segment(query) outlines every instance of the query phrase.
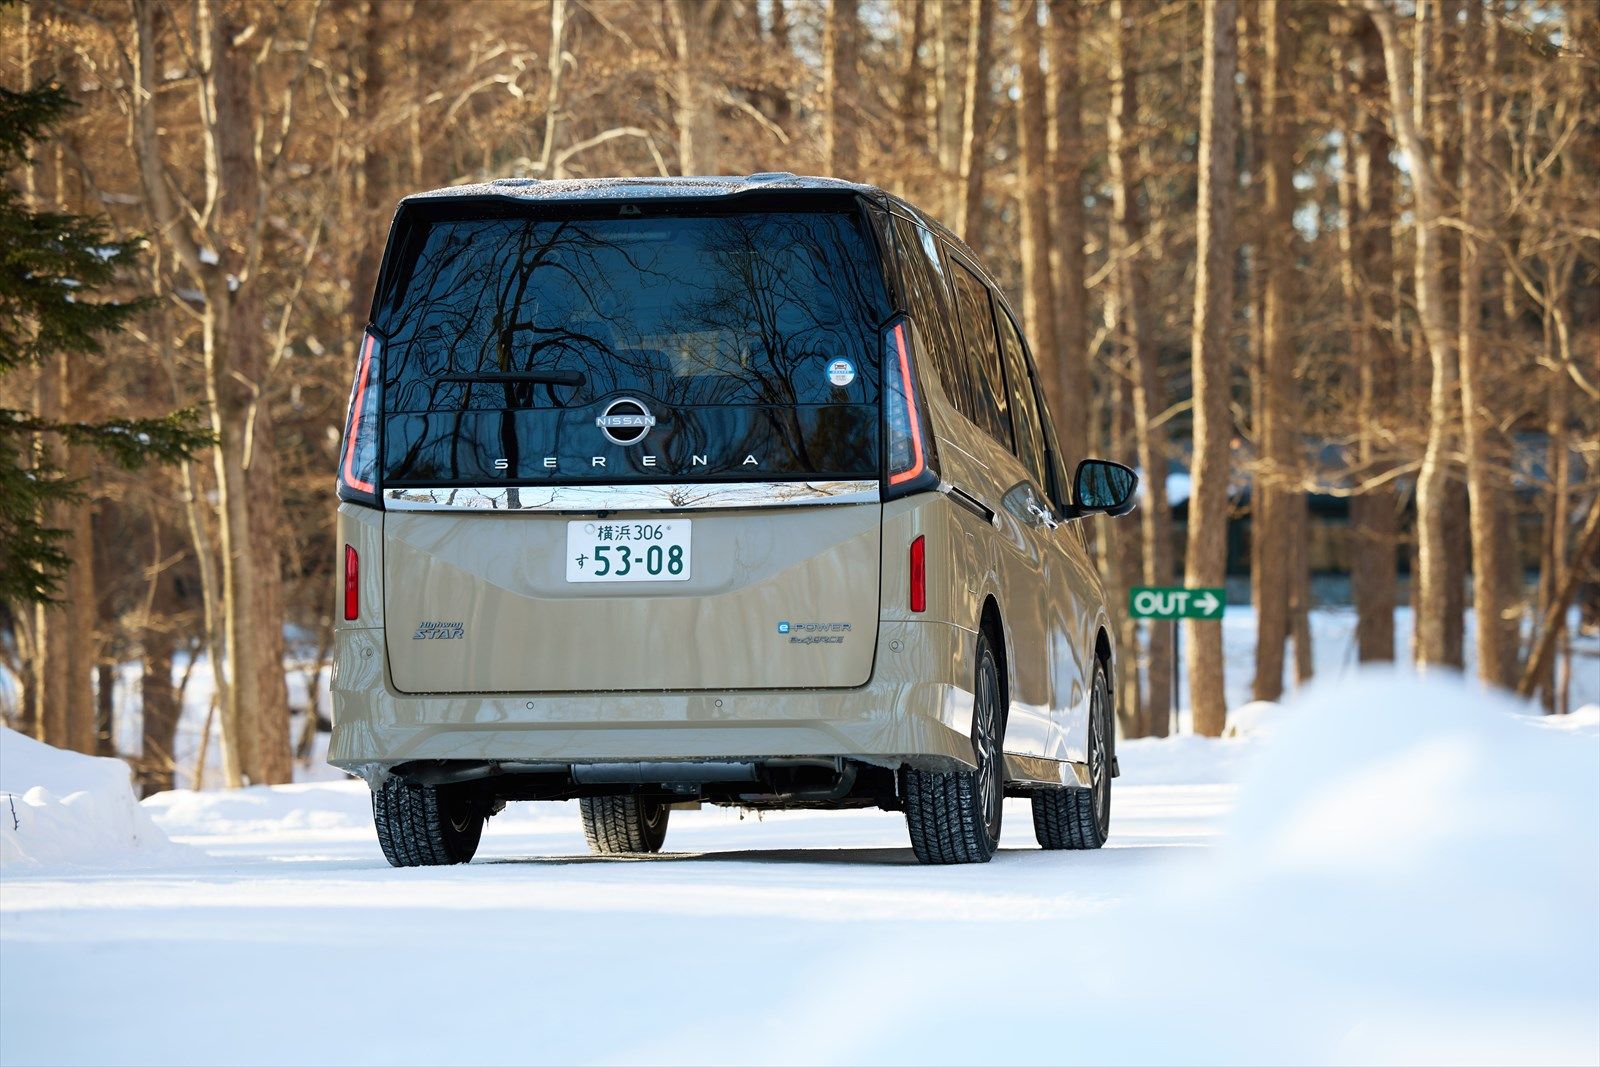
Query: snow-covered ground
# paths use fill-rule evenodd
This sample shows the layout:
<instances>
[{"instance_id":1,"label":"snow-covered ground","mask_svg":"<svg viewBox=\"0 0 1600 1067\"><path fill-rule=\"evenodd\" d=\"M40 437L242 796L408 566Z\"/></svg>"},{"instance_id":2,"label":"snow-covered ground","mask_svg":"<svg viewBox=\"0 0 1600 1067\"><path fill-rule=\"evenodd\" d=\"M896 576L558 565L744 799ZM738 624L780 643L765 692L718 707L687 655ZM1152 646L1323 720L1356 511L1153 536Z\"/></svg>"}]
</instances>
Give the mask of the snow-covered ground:
<instances>
[{"instance_id":1,"label":"snow-covered ground","mask_svg":"<svg viewBox=\"0 0 1600 1067\"><path fill-rule=\"evenodd\" d=\"M1093 853L1043 853L1034 846L1026 803L1009 802L1002 852L984 867L920 868L912 862L901 817L882 813L785 814L758 819L716 809L674 813L667 856L603 860L586 855L573 805L514 805L490 823L478 861L463 868L393 871L383 863L372 836L364 785L342 781L223 793L168 792L141 806L186 853L156 857L107 846L104 870L5 863L0 869L0 1062L1026 1062L1581 1062L1600 1061L1600 708L1552 721L1458 681L1381 672L1323 682L1281 709L1258 709L1248 737L1124 743L1109 848ZM6 789L37 760L5 747Z\"/></svg>"}]
</instances>

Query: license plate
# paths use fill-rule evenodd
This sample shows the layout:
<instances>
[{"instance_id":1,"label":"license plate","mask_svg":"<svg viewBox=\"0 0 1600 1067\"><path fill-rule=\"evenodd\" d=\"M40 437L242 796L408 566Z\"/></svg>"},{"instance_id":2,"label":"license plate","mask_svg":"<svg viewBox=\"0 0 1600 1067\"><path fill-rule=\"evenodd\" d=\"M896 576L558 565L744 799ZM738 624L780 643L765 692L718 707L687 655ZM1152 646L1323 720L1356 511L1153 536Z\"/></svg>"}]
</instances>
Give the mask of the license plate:
<instances>
[{"instance_id":1,"label":"license plate","mask_svg":"<svg viewBox=\"0 0 1600 1067\"><path fill-rule=\"evenodd\" d=\"M627 521L578 520L568 522L566 572L567 582L683 581L691 577L691 520Z\"/></svg>"}]
</instances>

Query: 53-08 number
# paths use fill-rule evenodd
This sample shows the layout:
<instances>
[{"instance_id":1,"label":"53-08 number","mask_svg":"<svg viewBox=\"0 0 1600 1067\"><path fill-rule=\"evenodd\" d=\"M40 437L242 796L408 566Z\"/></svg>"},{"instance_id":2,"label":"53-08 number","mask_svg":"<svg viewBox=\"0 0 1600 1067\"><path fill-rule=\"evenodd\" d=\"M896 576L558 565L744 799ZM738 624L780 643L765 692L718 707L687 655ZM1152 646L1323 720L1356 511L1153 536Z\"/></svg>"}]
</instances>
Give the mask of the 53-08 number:
<instances>
[{"instance_id":1,"label":"53-08 number","mask_svg":"<svg viewBox=\"0 0 1600 1067\"><path fill-rule=\"evenodd\" d=\"M684 566L683 550L681 546L674 546L664 552L661 545L653 545L641 550L625 545L597 545L594 550L595 577L603 577L615 571L618 577L626 577L635 566L642 566L645 572L652 577L658 577L664 574L674 576L682 574Z\"/></svg>"},{"instance_id":2,"label":"53-08 number","mask_svg":"<svg viewBox=\"0 0 1600 1067\"><path fill-rule=\"evenodd\" d=\"M570 582L660 581L686 580L690 575L691 520L671 520L655 522L613 522L582 520L568 523L566 578Z\"/></svg>"}]
</instances>

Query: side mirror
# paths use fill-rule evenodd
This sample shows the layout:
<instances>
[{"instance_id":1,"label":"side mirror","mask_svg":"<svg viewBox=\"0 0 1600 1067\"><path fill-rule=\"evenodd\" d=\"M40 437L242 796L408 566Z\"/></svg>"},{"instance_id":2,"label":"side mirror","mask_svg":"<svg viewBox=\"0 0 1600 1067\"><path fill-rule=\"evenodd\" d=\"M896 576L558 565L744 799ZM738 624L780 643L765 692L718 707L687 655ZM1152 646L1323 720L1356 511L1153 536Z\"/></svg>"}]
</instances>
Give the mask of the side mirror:
<instances>
[{"instance_id":1,"label":"side mirror","mask_svg":"<svg viewBox=\"0 0 1600 1067\"><path fill-rule=\"evenodd\" d=\"M1101 513L1113 516L1126 514L1135 508L1138 477L1131 468L1116 462L1090 458L1080 462L1074 475L1074 503L1077 514Z\"/></svg>"}]
</instances>

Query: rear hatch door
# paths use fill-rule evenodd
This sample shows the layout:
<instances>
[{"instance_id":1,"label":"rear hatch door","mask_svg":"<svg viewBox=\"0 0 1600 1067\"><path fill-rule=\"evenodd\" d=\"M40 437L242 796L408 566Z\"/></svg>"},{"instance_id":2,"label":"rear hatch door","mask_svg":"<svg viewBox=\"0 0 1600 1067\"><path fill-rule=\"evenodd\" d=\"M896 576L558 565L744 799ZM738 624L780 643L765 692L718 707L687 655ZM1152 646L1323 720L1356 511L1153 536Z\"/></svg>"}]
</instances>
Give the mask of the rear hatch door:
<instances>
[{"instance_id":1,"label":"rear hatch door","mask_svg":"<svg viewBox=\"0 0 1600 1067\"><path fill-rule=\"evenodd\" d=\"M879 604L880 329L888 314L879 256L860 205L799 210L700 208L689 214L653 204L640 214L455 205L403 213L386 264L375 328L381 342L386 623L390 671L399 690L417 693L720 689L856 686L871 676Z\"/></svg>"}]
</instances>

